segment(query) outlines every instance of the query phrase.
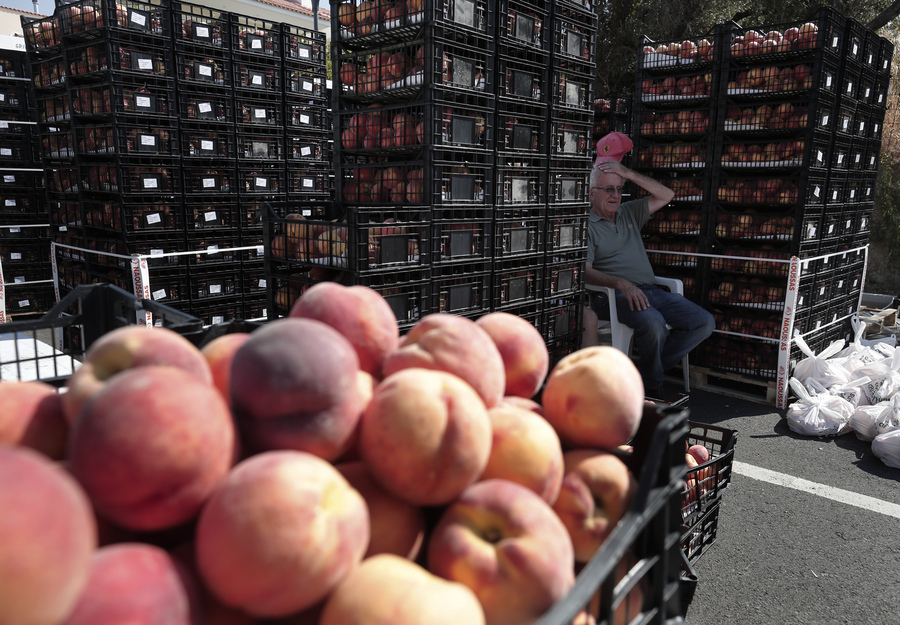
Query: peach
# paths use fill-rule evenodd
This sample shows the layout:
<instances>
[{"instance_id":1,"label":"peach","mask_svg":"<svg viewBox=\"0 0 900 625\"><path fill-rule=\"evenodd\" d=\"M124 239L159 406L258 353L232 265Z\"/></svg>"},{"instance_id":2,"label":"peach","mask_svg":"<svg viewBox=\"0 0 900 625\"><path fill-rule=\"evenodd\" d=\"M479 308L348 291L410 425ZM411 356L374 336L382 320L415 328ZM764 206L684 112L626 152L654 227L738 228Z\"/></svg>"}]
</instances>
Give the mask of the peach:
<instances>
[{"instance_id":1,"label":"peach","mask_svg":"<svg viewBox=\"0 0 900 625\"><path fill-rule=\"evenodd\" d=\"M424 623L431 625L484 625L485 617L478 599L470 589L462 584L440 578L415 563L391 554L383 554L367 559L340 584L326 602L319 625L418 625Z\"/></svg>"},{"instance_id":2,"label":"peach","mask_svg":"<svg viewBox=\"0 0 900 625\"><path fill-rule=\"evenodd\" d=\"M416 505L438 505L448 503L480 476L488 461L491 443L491 424L484 403L472 387L459 378L446 372L415 368L400 371L388 377L379 384L361 419L359 435L359 453L375 479L388 491Z\"/></svg>"},{"instance_id":3,"label":"peach","mask_svg":"<svg viewBox=\"0 0 900 625\"><path fill-rule=\"evenodd\" d=\"M0 530L0 621L0 625L57 625L70 612L88 579L92 554L97 544L96 527L88 498L72 477L42 454L28 448L0 445Z\"/></svg>"},{"instance_id":4,"label":"peach","mask_svg":"<svg viewBox=\"0 0 900 625\"><path fill-rule=\"evenodd\" d=\"M206 625L257 625L261 623L259 620L235 608L231 608L222 604L199 580L199 574L197 570L195 553L196 549L192 539L177 546L170 551L173 558L187 569L197 588L198 598L203 618L200 622Z\"/></svg>"},{"instance_id":5,"label":"peach","mask_svg":"<svg viewBox=\"0 0 900 625\"><path fill-rule=\"evenodd\" d=\"M596 346L583 349L568 355L558 362L548 377L542 395L542 401L547 420L554 426L563 444L573 447L611 449L629 442L638 429L643 409L644 391L642 379L636 367L624 353L610 346Z\"/></svg>"},{"instance_id":6,"label":"peach","mask_svg":"<svg viewBox=\"0 0 900 625\"><path fill-rule=\"evenodd\" d=\"M549 370L549 354L543 337L533 324L521 317L505 312L493 312L478 318L476 323L487 332L497 347L503 360L506 380L505 395L512 396L533 397L540 388Z\"/></svg>"},{"instance_id":7,"label":"peach","mask_svg":"<svg viewBox=\"0 0 900 625\"><path fill-rule=\"evenodd\" d=\"M578 449L565 452L565 473L560 494L553 508L567 529L573 542L576 562L588 562L601 547L615 527L628 511L637 486L637 482L621 459L609 452L586 449Z\"/></svg>"},{"instance_id":8,"label":"peach","mask_svg":"<svg viewBox=\"0 0 900 625\"><path fill-rule=\"evenodd\" d=\"M155 530L172 527L193 519L213 490L229 471L235 454L236 432L227 406L215 387L174 367L141 367L118 374L84 405L71 432L69 448L70 470L86 491L99 514L123 527L140 530Z\"/></svg>"},{"instance_id":9,"label":"peach","mask_svg":"<svg viewBox=\"0 0 900 625\"><path fill-rule=\"evenodd\" d=\"M124 623L164 623L174 625L195 625L200 617L199 588L196 579L190 576L188 569L161 548L145 543L121 543L99 548L92 557L88 582L74 609L65 621L65 625L116 625Z\"/></svg>"},{"instance_id":10,"label":"peach","mask_svg":"<svg viewBox=\"0 0 900 625\"><path fill-rule=\"evenodd\" d=\"M252 451L287 449L310 452L327 460L336 459L352 447L363 404L358 383L359 360L351 343L332 327L314 319L283 318L256 329L235 354L232 366L231 392L234 416L242 433L242 442Z\"/></svg>"},{"instance_id":11,"label":"peach","mask_svg":"<svg viewBox=\"0 0 900 625\"><path fill-rule=\"evenodd\" d=\"M565 528L550 506L530 489L506 480L495 479L476 483L464 491L442 514L429 539L427 550L428 568L436 575L465 584L478 596L484 610L487 625L497 625L531 623L568 592L574 583L574 560L572 543Z\"/></svg>"},{"instance_id":12,"label":"peach","mask_svg":"<svg viewBox=\"0 0 900 625\"><path fill-rule=\"evenodd\" d=\"M369 516L364 499L331 464L312 454L290 450L263 452L238 464L202 510L196 529L196 562L202 579L211 592L224 604L260 617L281 617L307 609L322 601L361 560L369 542Z\"/></svg>"},{"instance_id":13,"label":"peach","mask_svg":"<svg viewBox=\"0 0 900 625\"><path fill-rule=\"evenodd\" d=\"M19 445L32 448L55 460L64 458L69 427L63 414L61 398L56 388L46 383L35 381L28 382L10 381L0 383L0 444Z\"/></svg>"},{"instance_id":14,"label":"peach","mask_svg":"<svg viewBox=\"0 0 900 625\"><path fill-rule=\"evenodd\" d=\"M386 300L377 291L362 285L346 286L331 282L325 282L314 285L296 301L290 313L291 318L315 319L332 327L345 337L354 348L359 359L359 368L377 378L381 378L382 368L386 357L397 348L400 339L397 319Z\"/></svg>"},{"instance_id":15,"label":"peach","mask_svg":"<svg viewBox=\"0 0 900 625\"><path fill-rule=\"evenodd\" d=\"M231 366L234 355L238 348L249 338L250 334L245 332L234 332L236 333L225 334L217 337L202 347L201 352L209 365L213 380L213 384L222 395L230 410L231 406L230 386Z\"/></svg>"},{"instance_id":16,"label":"peach","mask_svg":"<svg viewBox=\"0 0 900 625\"><path fill-rule=\"evenodd\" d=\"M504 399L500 404L489 410L492 429L492 445L488 463L481 476L482 480L500 478L515 482L531 489L551 505L555 502L560 490L564 471L563 452L558 436L553 428L543 417L529 409L509 403Z\"/></svg>"},{"instance_id":17,"label":"peach","mask_svg":"<svg viewBox=\"0 0 900 625\"><path fill-rule=\"evenodd\" d=\"M420 319L400 341L399 347L387 357L384 366L385 376L407 368L415 367L443 371L458 376L476 390L488 408L493 407L502 399L506 384L504 363L500 352L488 333L475 322L465 317L444 313L432 313Z\"/></svg>"},{"instance_id":18,"label":"peach","mask_svg":"<svg viewBox=\"0 0 900 625\"><path fill-rule=\"evenodd\" d=\"M357 461L335 465L337 469L362 496L368 508L370 519L370 541L365 556L367 558L384 553L389 553L412 560L417 558L424 541L425 529L425 516L421 508L395 496L384 489L374 480L363 462Z\"/></svg>"},{"instance_id":19,"label":"peach","mask_svg":"<svg viewBox=\"0 0 900 625\"><path fill-rule=\"evenodd\" d=\"M169 329L135 325L120 327L102 336L86 351L84 364L69 378L66 387L68 391L61 396L66 418L72 425L81 407L90 396L102 389L106 382L122 371L133 368L157 365L175 367L202 380L208 384L212 384L212 376L208 365L198 349L184 337Z\"/></svg>"}]
</instances>

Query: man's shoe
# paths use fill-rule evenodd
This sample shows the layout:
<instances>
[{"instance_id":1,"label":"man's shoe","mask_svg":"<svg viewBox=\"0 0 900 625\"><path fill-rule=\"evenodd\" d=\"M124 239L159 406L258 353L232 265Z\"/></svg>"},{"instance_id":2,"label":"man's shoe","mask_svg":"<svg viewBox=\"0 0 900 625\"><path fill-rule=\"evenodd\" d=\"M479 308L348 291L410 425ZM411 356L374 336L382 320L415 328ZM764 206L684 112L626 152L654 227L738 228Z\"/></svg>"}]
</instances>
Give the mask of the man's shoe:
<instances>
[{"instance_id":1,"label":"man's shoe","mask_svg":"<svg viewBox=\"0 0 900 625\"><path fill-rule=\"evenodd\" d=\"M645 388L645 398L654 399L664 399L663 387L657 388Z\"/></svg>"}]
</instances>

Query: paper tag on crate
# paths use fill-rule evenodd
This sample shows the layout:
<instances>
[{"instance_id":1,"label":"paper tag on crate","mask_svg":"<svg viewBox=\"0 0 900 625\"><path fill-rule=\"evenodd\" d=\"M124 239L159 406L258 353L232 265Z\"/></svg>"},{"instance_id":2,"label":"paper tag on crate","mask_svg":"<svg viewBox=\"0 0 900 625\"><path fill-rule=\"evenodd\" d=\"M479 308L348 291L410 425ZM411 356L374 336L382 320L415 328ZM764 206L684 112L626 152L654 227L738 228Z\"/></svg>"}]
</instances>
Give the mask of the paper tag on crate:
<instances>
[{"instance_id":1,"label":"paper tag on crate","mask_svg":"<svg viewBox=\"0 0 900 625\"><path fill-rule=\"evenodd\" d=\"M259 279L258 283L258 287L263 289L266 288L267 284L267 283L266 279Z\"/></svg>"},{"instance_id":2,"label":"paper tag on crate","mask_svg":"<svg viewBox=\"0 0 900 625\"><path fill-rule=\"evenodd\" d=\"M307 92L308 93L312 93L314 89L313 88L313 83L310 81L302 81L301 87L303 91Z\"/></svg>"},{"instance_id":3,"label":"paper tag on crate","mask_svg":"<svg viewBox=\"0 0 900 625\"><path fill-rule=\"evenodd\" d=\"M208 211L204 213L204 220L207 222L214 221L217 219L217 215L215 211Z\"/></svg>"},{"instance_id":4,"label":"paper tag on crate","mask_svg":"<svg viewBox=\"0 0 900 625\"><path fill-rule=\"evenodd\" d=\"M152 298L155 300L159 300L164 299L167 295L167 291L164 289L159 289L152 292Z\"/></svg>"},{"instance_id":5,"label":"paper tag on crate","mask_svg":"<svg viewBox=\"0 0 900 625\"><path fill-rule=\"evenodd\" d=\"M256 250L257 256L263 256L264 254L264 246L262 245L260 245L256 247Z\"/></svg>"},{"instance_id":6,"label":"paper tag on crate","mask_svg":"<svg viewBox=\"0 0 900 625\"><path fill-rule=\"evenodd\" d=\"M12 156L13 152L11 148L0 148L0 156Z\"/></svg>"},{"instance_id":7,"label":"paper tag on crate","mask_svg":"<svg viewBox=\"0 0 900 625\"><path fill-rule=\"evenodd\" d=\"M13 260L22 260L22 254L19 252L11 252L10 255L10 259Z\"/></svg>"},{"instance_id":8,"label":"paper tag on crate","mask_svg":"<svg viewBox=\"0 0 900 625\"><path fill-rule=\"evenodd\" d=\"M199 39L210 39L211 35L209 27L205 25L199 24L193 24L193 37Z\"/></svg>"},{"instance_id":9,"label":"paper tag on crate","mask_svg":"<svg viewBox=\"0 0 900 625\"><path fill-rule=\"evenodd\" d=\"M222 288L220 284L212 284L209 286L209 290L210 294L221 294L222 292Z\"/></svg>"},{"instance_id":10,"label":"paper tag on crate","mask_svg":"<svg viewBox=\"0 0 900 625\"><path fill-rule=\"evenodd\" d=\"M213 316L212 319L212 323L215 324L219 324L224 322L224 316Z\"/></svg>"},{"instance_id":11,"label":"paper tag on crate","mask_svg":"<svg viewBox=\"0 0 900 625\"><path fill-rule=\"evenodd\" d=\"M299 120L300 124L305 125L309 125L310 123L310 116L307 114L302 114L299 116Z\"/></svg>"},{"instance_id":12,"label":"paper tag on crate","mask_svg":"<svg viewBox=\"0 0 900 625\"><path fill-rule=\"evenodd\" d=\"M4 203L6 207L14 207L17 205L15 199L7 199Z\"/></svg>"},{"instance_id":13,"label":"paper tag on crate","mask_svg":"<svg viewBox=\"0 0 900 625\"><path fill-rule=\"evenodd\" d=\"M204 188L214 188L216 185L216 178L201 178L201 186Z\"/></svg>"},{"instance_id":14,"label":"paper tag on crate","mask_svg":"<svg viewBox=\"0 0 900 625\"><path fill-rule=\"evenodd\" d=\"M8 229L10 233L21 233L21 228L19 227L12 227Z\"/></svg>"},{"instance_id":15,"label":"paper tag on crate","mask_svg":"<svg viewBox=\"0 0 900 625\"><path fill-rule=\"evenodd\" d=\"M164 250L162 249L156 248L150 250L150 256L153 257L160 257L164 255Z\"/></svg>"},{"instance_id":16,"label":"paper tag on crate","mask_svg":"<svg viewBox=\"0 0 900 625\"><path fill-rule=\"evenodd\" d=\"M13 281L13 282L17 284L23 283L27 282L25 276L14 276Z\"/></svg>"},{"instance_id":17,"label":"paper tag on crate","mask_svg":"<svg viewBox=\"0 0 900 625\"><path fill-rule=\"evenodd\" d=\"M265 108L253 108L253 117L256 119L266 119L267 115Z\"/></svg>"},{"instance_id":18,"label":"paper tag on crate","mask_svg":"<svg viewBox=\"0 0 900 625\"><path fill-rule=\"evenodd\" d=\"M25 308L30 306L30 300L26 299L24 300L19 300L18 303L18 307L21 308Z\"/></svg>"}]
</instances>

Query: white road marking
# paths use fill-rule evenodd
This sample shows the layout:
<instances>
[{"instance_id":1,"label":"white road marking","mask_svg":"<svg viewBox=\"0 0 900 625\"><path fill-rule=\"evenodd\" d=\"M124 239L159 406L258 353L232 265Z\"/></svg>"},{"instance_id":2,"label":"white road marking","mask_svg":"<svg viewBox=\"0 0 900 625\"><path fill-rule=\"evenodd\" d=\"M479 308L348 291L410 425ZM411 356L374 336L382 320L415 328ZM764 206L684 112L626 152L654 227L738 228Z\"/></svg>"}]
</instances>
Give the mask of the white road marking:
<instances>
[{"instance_id":1,"label":"white road marking","mask_svg":"<svg viewBox=\"0 0 900 625\"><path fill-rule=\"evenodd\" d=\"M900 505L888 502L842 489L833 487L780 473L746 463L736 461L732 464L734 472L754 479L790 488L839 502L900 519Z\"/></svg>"}]
</instances>

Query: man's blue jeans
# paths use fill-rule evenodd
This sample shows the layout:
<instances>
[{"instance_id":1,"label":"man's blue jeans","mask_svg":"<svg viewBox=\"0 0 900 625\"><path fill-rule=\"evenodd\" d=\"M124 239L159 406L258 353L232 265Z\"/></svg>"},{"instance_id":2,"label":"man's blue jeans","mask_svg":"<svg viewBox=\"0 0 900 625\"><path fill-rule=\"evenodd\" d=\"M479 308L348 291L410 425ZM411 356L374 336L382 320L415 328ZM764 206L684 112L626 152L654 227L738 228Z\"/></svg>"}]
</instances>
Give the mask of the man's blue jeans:
<instances>
[{"instance_id":1,"label":"man's blue jeans","mask_svg":"<svg viewBox=\"0 0 900 625\"><path fill-rule=\"evenodd\" d=\"M630 310L628 301L620 291L616 291L617 314L620 321L634 330L634 343L640 355L637 365L647 389L659 389L663 386L664 372L677 364L693 349L713 332L715 325L714 317L700 306L680 295L671 293L655 284L640 287L647 297L650 305L648 309L641 311Z\"/></svg>"}]
</instances>

